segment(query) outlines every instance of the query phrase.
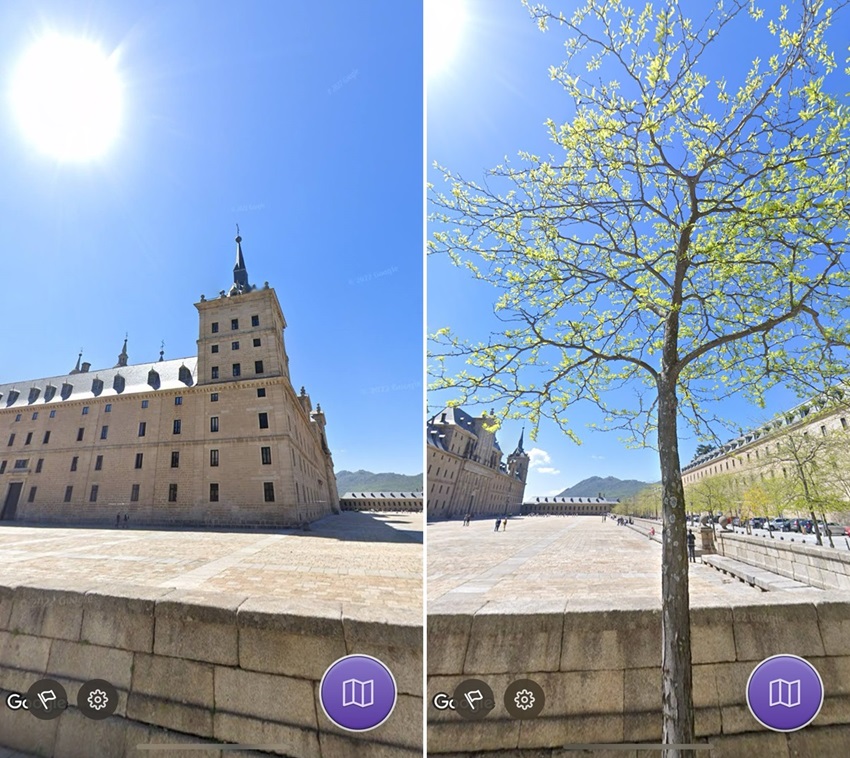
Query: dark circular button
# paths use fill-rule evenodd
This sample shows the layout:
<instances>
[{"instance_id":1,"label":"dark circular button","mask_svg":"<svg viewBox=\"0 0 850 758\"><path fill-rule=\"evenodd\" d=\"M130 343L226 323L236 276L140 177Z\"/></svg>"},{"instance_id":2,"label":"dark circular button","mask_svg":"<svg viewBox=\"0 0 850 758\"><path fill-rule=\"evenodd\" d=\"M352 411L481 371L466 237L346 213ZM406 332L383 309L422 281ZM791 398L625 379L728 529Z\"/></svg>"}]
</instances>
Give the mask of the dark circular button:
<instances>
[{"instance_id":1,"label":"dark circular button","mask_svg":"<svg viewBox=\"0 0 850 758\"><path fill-rule=\"evenodd\" d=\"M85 682L80 688L77 698L77 705L82 714L90 719L99 720L107 718L114 713L118 705L118 693L115 687L105 680L96 679Z\"/></svg>"},{"instance_id":2,"label":"dark circular button","mask_svg":"<svg viewBox=\"0 0 850 758\"><path fill-rule=\"evenodd\" d=\"M820 711L824 698L823 682L817 670L806 660L794 655L785 654L769 657L758 664L749 677L746 689L747 702L751 712L758 722L769 729L780 732L789 732L799 730L811 723Z\"/></svg>"},{"instance_id":3,"label":"dark circular button","mask_svg":"<svg viewBox=\"0 0 850 758\"><path fill-rule=\"evenodd\" d=\"M63 686L53 679L43 679L38 681L29 688L26 697L29 707L29 712L38 719L49 720L57 718L68 707L67 694Z\"/></svg>"},{"instance_id":4,"label":"dark circular button","mask_svg":"<svg viewBox=\"0 0 850 758\"><path fill-rule=\"evenodd\" d=\"M545 704L545 694L541 686L536 682L530 679L520 679L511 683L506 690L504 697L505 707L511 717L518 719L529 719L537 717L542 711Z\"/></svg>"},{"instance_id":5,"label":"dark circular button","mask_svg":"<svg viewBox=\"0 0 850 758\"><path fill-rule=\"evenodd\" d=\"M492 690L485 682L475 679L468 679L460 683L455 689L453 695L455 706L455 711L462 719L472 721L484 719L495 707L495 698Z\"/></svg>"}]
</instances>

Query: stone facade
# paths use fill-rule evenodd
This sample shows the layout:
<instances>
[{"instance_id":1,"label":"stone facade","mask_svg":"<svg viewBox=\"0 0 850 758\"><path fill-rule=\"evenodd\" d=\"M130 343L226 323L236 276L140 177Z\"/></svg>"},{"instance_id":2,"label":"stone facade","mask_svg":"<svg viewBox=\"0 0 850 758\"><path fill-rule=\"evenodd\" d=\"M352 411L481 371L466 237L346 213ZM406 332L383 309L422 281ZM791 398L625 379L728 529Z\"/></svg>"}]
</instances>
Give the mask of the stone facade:
<instances>
[{"instance_id":1,"label":"stone facade","mask_svg":"<svg viewBox=\"0 0 850 758\"><path fill-rule=\"evenodd\" d=\"M603 515L611 513L614 507L618 506L620 501L597 497L551 497L537 496L528 498L522 503L522 514L537 515Z\"/></svg>"},{"instance_id":2,"label":"stone facade","mask_svg":"<svg viewBox=\"0 0 850 758\"><path fill-rule=\"evenodd\" d=\"M423 504L423 495L420 491L415 493L407 492L346 492L340 499L341 510L360 511L421 512Z\"/></svg>"},{"instance_id":3,"label":"stone facade","mask_svg":"<svg viewBox=\"0 0 850 758\"><path fill-rule=\"evenodd\" d=\"M314 408L304 388L297 394L291 383L283 333L286 323L274 288L248 285L240 240L237 236L237 263L231 290L194 304L199 314L198 356L129 366L126 341L115 367L93 371L78 359L76 368L66 375L0 385L0 519L32 522L113 523L126 514L131 524L288 525L307 522L339 510L339 499L321 406Z\"/></svg>"},{"instance_id":4,"label":"stone facade","mask_svg":"<svg viewBox=\"0 0 850 758\"><path fill-rule=\"evenodd\" d=\"M486 428L494 422L489 416L473 417L458 408L447 408L429 420L427 427L427 483L428 493L427 508L428 518L448 518L465 515L499 515L519 512L523 498L529 463L529 455L524 451L522 435L515 451L502 461L503 454L494 433Z\"/></svg>"}]
</instances>

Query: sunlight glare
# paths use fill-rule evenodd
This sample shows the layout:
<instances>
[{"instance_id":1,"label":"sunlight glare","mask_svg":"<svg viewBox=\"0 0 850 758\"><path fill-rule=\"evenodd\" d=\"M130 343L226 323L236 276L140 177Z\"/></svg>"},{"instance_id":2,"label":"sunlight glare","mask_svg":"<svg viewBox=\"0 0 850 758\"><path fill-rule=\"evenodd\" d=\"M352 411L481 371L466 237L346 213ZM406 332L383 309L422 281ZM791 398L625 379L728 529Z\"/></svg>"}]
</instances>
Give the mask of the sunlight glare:
<instances>
[{"instance_id":1,"label":"sunlight glare","mask_svg":"<svg viewBox=\"0 0 850 758\"><path fill-rule=\"evenodd\" d=\"M431 77L445 69L456 55L467 18L467 14L464 0L425 0L424 9L424 66L426 77Z\"/></svg>"},{"instance_id":2,"label":"sunlight glare","mask_svg":"<svg viewBox=\"0 0 850 758\"><path fill-rule=\"evenodd\" d=\"M86 161L102 155L111 145L117 136L121 120L122 89L113 58L106 56L96 44L87 40L52 33L43 37L27 50L15 71L11 91L12 105L23 134L40 150L62 161Z\"/></svg>"}]
</instances>

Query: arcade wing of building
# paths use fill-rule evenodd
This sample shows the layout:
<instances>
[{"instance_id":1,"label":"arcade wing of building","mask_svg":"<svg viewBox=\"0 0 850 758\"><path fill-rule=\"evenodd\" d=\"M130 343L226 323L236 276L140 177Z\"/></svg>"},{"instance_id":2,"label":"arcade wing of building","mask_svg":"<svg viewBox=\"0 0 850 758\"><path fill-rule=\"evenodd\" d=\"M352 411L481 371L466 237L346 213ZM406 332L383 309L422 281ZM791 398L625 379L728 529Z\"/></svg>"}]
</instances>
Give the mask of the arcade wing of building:
<instances>
[{"instance_id":1,"label":"arcade wing of building","mask_svg":"<svg viewBox=\"0 0 850 758\"><path fill-rule=\"evenodd\" d=\"M275 291L266 282L262 289L250 284L238 235L232 287L209 299L202 295L197 304L199 327L196 356L167 360L130 364L126 338L116 366L94 370L78 356L76 367L67 374L0 385L0 519L30 522L107 523L128 520L133 524L264 525L295 525L340 511L336 480L326 434L326 417L318 404L315 408L303 386L298 394L292 386L283 333L287 325Z\"/></svg>"},{"instance_id":2,"label":"arcade wing of building","mask_svg":"<svg viewBox=\"0 0 850 758\"><path fill-rule=\"evenodd\" d=\"M475 418L458 407L447 407L428 421L426 431L427 455L427 515L430 520L470 515L502 515L520 512L528 473L529 455L524 451L522 433L515 450L503 461L503 453L493 432L485 427L493 425L494 418L485 414Z\"/></svg>"},{"instance_id":3,"label":"arcade wing of building","mask_svg":"<svg viewBox=\"0 0 850 758\"><path fill-rule=\"evenodd\" d=\"M522 514L534 515L606 515L612 512L615 507L621 503L617 498L613 500L602 497L584 497L537 496L527 498L522 505Z\"/></svg>"}]
</instances>

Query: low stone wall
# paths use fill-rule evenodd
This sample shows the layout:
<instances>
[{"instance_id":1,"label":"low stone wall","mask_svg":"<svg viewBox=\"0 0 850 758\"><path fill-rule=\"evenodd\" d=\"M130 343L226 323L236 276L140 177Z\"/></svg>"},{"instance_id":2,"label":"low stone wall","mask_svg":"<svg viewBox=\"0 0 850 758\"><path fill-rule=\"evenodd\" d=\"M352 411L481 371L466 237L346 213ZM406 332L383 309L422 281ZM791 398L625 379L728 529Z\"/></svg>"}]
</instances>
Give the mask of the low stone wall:
<instances>
[{"instance_id":1,"label":"low stone wall","mask_svg":"<svg viewBox=\"0 0 850 758\"><path fill-rule=\"evenodd\" d=\"M804 583L820 589L850 590L850 551L792 542L786 534L783 539L742 535L729 532L719 532L717 542L717 551L722 555Z\"/></svg>"},{"instance_id":2,"label":"low stone wall","mask_svg":"<svg viewBox=\"0 0 850 758\"><path fill-rule=\"evenodd\" d=\"M58 581L52 586L0 586L0 744L42 756L97 758L153 755L138 744L228 743L282 746L273 753L302 758L421 756L422 626L417 613L391 622L379 613L338 603L274 600L238 595L110 585L83 593ZM326 667L350 652L368 654L383 660L394 674L400 695L392 718L374 731L356 734L337 729L326 717L319 702L318 685ZM65 686L71 706L57 719L42 722L23 710L9 710L4 700L9 691L24 693L34 682L48 676ZM120 693L117 713L104 721L87 720L75 707L79 685L97 677L111 682ZM186 756L257 755L261 752L186 750Z\"/></svg>"},{"instance_id":3,"label":"low stone wall","mask_svg":"<svg viewBox=\"0 0 850 758\"><path fill-rule=\"evenodd\" d=\"M658 743L661 738L661 617L659 609L631 607L629 598L624 596L621 609L604 608L602 602L566 603L543 609L532 599L501 605L488 604L475 613L453 612L452 603L428 610L428 755L559 756L565 743ZM803 603L798 595L771 593L748 605L695 608L691 612L695 721L697 740L712 743L711 757L770 756L841 756L850 742L850 604L845 593L824 592ZM746 706L745 689L750 673L763 658L780 653L798 654L811 662L822 675L826 696L824 706L812 726L787 735L766 730L753 717ZM486 681L494 691L496 708L482 721L466 722L449 710L439 711L432 703L437 692L452 693L456 685L468 677ZM546 696L545 708L538 718L524 721L509 718L502 699L509 682L528 677L541 684ZM623 756L623 752L593 751L593 756Z\"/></svg>"}]
</instances>

